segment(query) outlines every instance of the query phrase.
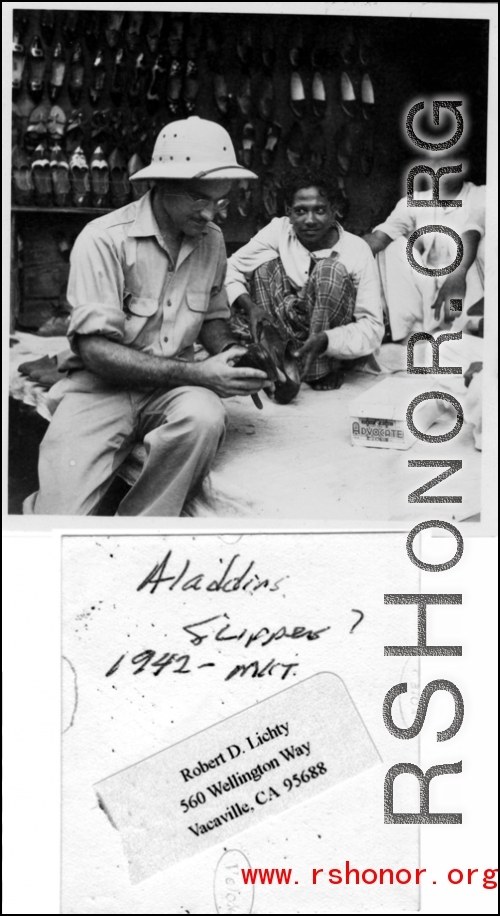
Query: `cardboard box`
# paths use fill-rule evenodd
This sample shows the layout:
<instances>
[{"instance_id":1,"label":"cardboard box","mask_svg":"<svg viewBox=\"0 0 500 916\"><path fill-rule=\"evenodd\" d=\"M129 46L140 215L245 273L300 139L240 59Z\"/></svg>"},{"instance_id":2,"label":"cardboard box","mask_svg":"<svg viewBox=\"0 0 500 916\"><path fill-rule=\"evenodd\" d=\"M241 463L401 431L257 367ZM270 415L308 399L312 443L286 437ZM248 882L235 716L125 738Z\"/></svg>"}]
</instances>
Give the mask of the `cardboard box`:
<instances>
[{"instance_id":1,"label":"cardboard box","mask_svg":"<svg viewBox=\"0 0 500 916\"><path fill-rule=\"evenodd\" d=\"M440 390L437 380L418 377L391 376L386 378L364 392L349 404L349 409L351 428L351 444L370 447L398 449L406 450L412 446L417 439L409 430L406 420L406 411L412 400L420 394L432 390ZM413 416L415 427L424 434L443 413L443 401L432 399L419 403L414 410Z\"/></svg>"}]
</instances>

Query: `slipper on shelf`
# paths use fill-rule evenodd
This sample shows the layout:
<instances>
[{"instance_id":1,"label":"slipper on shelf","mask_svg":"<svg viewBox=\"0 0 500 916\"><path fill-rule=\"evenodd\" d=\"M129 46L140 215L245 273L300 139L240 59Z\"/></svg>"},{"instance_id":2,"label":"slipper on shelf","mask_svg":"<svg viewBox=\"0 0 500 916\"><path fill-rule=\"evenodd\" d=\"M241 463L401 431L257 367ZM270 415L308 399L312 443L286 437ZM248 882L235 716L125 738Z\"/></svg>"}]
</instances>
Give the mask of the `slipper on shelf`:
<instances>
[{"instance_id":1,"label":"slipper on shelf","mask_svg":"<svg viewBox=\"0 0 500 916\"><path fill-rule=\"evenodd\" d=\"M48 207L52 202L52 187L50 163L47 150L43 144L39 144L32 155L31 168L35 192L35 201L38 206Z\"/></svg>"},{"instance_id":2,"label":"slipper on shelf","mask_svg":"<svg viewBox=\"0 0 500 916\"><path fill-rule=\"evenodd\" d=\"M318 169L324 166L326 158L326 142L324 134L320 125L315 125L312 130L309 139L309 155L311 165Z\"/></svg>"},{"instance_id":3,"label":"slipper on shelf","mask_svg":"<svg viewBox=\"0 0 500 916\"><path fill-rule=\"evenodd\" d=\"M299 118L303 118L306 112L306 102L304 86L301 76L297 71L293 71L290 78L290 101L291 107L295 115Z\"/></svg>"},{"instance_id":4,"label":"slipper on shelf","mask_svg":"<svg viewBox=\"0 0 500 916\"><path fill-rule=\"evenodd\" d=\"M264 210L267 217L271 219L277 216L278 210L278 187L275 179L273 175L266 175L262 184L262 198Z\"/></svg>"},{"instance_id":5,"label":"slipper on shelf","mask_svg":"<svg viewBox=\"0 0 500 916\"><path fill-rule=\"evenodd\" d=\"M77 147L83 145L88 130L89 124L88 119L84 113L83 109L75 109L69 115L66 126L66 134L65 143L66 151L70 154L75 151Z\"/></svg>"},{"instance_id":6,"label":"slipper on shelf","mask_svg":"<svg viewBox=\"0 0 500 916\"><path fill-rule=\"evenodd\" d=\"M145 54L141 51L136 57L128 90L129 97L135 102L139 99L143 99L145 92L145 87L147 79L148 71L145 60Z\"/></svg>"},{"instance_id":7,"label":"slipper on shelf","mask_svg":"<svg viewBox=\"0 0 500 916\"><path fill-rule=\"evenodd\" d=\"M352 26L349 25L344 27L341 37L339 50L342 61L347 65L351 65L354 61L355 51L355 35Z\"/></svg>"},{"instance_id":8,"label":"slipper on shelf","mask_svg":"<svg viewBox=\"0 0 500 916\"><path fill-rule=\"evenodd\" d=\"M160 41L164 20L164 13L160 13L150 12L148 15L146 39L147 44L150 51L153 54L157 53Z\"/></svg>"},{"instance_id":9,"label":"slipper on shelf","mask_svg":"<svg viewBox=\"0 0 500 916\"><path fill-rule=\"evenodd\" d=\"M49 99L53 102L59 97L64 81L66 70L66 62L64 48L60 41L56 43L52 56L51 72L49 79Z\"/></svg>"},{"instance_id":10,"label":"slipper on shelf","mask_svg":"<svg viewBox=\"0 0 500 916\"><path fill-rule=\"evenodd\" d=\"M167 43L168 51L172 58L177 58L180 56L184 37L184 19L182 14L174 13L170 15L168 24Z\"/></svg>"},{"instance_id":11,"label":"slipper on shelf","mask_svg":"<svg viewBox=\"0 0 500 916\"><path fill-rule=\"evenodd\" d=\"M106 71L103 51L100 49L97 53L92 65L89 89L89 95L91 102L96 105L103 93L106 80Z\"/></svg>"},{"instance_id":12,"label":"slipper on shelf","mask_svg":"<svg viewBox=\"0 0 500 916\"><path fill-rule=\"evenodd\" d=\"M72 186L72 197L74 206L79 207L88 207L90 203L90 184L89 167L82 148L78 146L71 156L69 163L71 184Z\"/></svg>"},{"instance_id":13,"label":"slipper on shelf","mask_svg":"<svg viewBox=\"0 0 500 916\"><path fill-rule=\"evenodd\" d=\"M127 173L127 165L123 156L119 149L115 148L110 155L109 160L109 173L112 205L117 208L127 205L130 198L130 184Z\"/></svg>"},{"instance_id":14,"label":"slipper on shelf","mask_svg":"<svg viewBox=\"0 0 500 916\"><path fill-rule=\"evenodd\" d=\"M15 146L12 152L12 180L13 200L16 205L21 206L28 206L33 203L34 191L34 187L31 169L31 162L25 150L18 146Z\"/></svg>"},{"instance_id":15,"label":"slipper on shelf","mask_svg":"<svg viewBox=\"0 0 500 916\"><path fill-rule=\"evenodd\" d=\"M229 94L226 79L221 73L215 73L213 79L213 87L215 104L219 112L225 117L229 112L230 95Z\"/></svg>"},{"instance_id":16,"label":"slipper on shelf","mask_svg":"<svg viewBox=\"0 0 500 916\"><path fill-rule=\"evenodd\" d=\"M125 89L127 74L124 48L118 48L113 63L110 90L111 98L115 104L119 104L122 100Z\"/></svg>"},{"instance_id":17,"label":"slipper on shelf","mask_svg":"<svg viewBox=\"0 0 500 916\"><path fill-rule=\"evenodd\" d=\"M134 12L129 14L127 25L125 32L125 41L130 51L135 51L139 44L141 31L145 14L141 12Z\"/></svg>"},{"instance_id":18,"label":"slipper on shelf","mask_svg":"<svg viewBox=\"0 0 500 916\"><path fill-rule=\"evenodd\" d=\"M247 168L251 168L254 156L255 136L255 129L252 122L246 122L243 128L241 144L240 162Z\"/></svg>"},{"instance_id":19,"label":"slipper on shelf","mask_svg":"<svg viewBox=\"0 0 500 916\"><path fill-rule=\"evenodd\" d=\"M338 176L337 180L338 184L338 195L336 203L336 218L341 222L345 220L349 213L349 200L345 188L345 182L343 176Z\"/></svg>"},{"instance_id":20,"label":"slipper on shelf","mask_svg":"<svg viewBox=\"0 0 500 916\"><path fill-rule=\"evenodd\" d=\"M305 139L301 125L296 121L292 126L286 141L286 151L288 160L294 169L303 164L306 149L306 144Z\"/></svg>"},{"instance_id":21,"label":"slipper on shelf","mask_svg":"<svg viewBox=\"0 0 500 916\"><path fill-rule=\"evenodd\" d=\"M150 111L154 110L159 106L160 102L165 96L165 90L167 65L164 54L159 54L155 60L151 72L151 80L146 95L146 103Z\"/></svg>"},{"instance_id":22,"label":"slipper on shelf","mask_svg":"<svg viewBox=\"0 0 500 916\"><path fill-rule=\"evenodd\" d=\"M80 41L77 41L72 52L70 63L70 72L68 90L70 99L73 105L77 105L82 93L84 78L84 62L83 49Z\"/></svg>"},{"instance_id":23,"label":"slipper on shelf","mask_svg":"<svg viewBox=\"0 0 500 916\"><path fill-rule=\"evenodd\" d=\"M337 160L339 169L341 175L347 175L351 170L354 159L359 146L359 141L362 131L362 127L356 122L348 122L342 129L338 138L337 153Z\"/></svg>"},{"instance_id":24,"label":"slipper on shelf","mask_svg":"<svg viewBox=\"0 0 500 916\"><path fill-rule=\"evenodd\" d=\"M109 166L102 148L98 146L92 155L90 163L90 173L92 197L92 206L99 208L103 208L108 205L109 183Z\"/></svg>"},{"instance_id":25,"label":"slipper on shelf","mask_svg":"<svg viewBox=\"0 0 500 916\"><path fill-rule=\"evenodd\" d=\"M64 136L67 120L66 114L60 106L53 106L50 110L47 122L47 131L51 142L59 140Z\"/></svg>"},{"instance_id":26,"label":"slipper on shelf","mask_svg":"<svg viewBox=\"0 0 500 916\"><path fill-rule=\"evenodd\" d=\"M28 51L29 63L28 88L30 95L34 102L39 102L43 96L44 84L44 77L46 61L44 49L41 39L38 35L34 35Z\"/></svg>"},{"instance_id":27,"label":"slipper on shelf","mask_svg":"<svg viewBox=\"0 0 500 916\"><path fill-rule=\"evenodd\" d=\"M358 40L359 50L359 57L360 63L364 66L369 66L373 61L373 44L371 36L367 33L361 33Z\"/></svg>"},{"instance_id":28,"label":"slipper on shelf","mask_svg":"<svg viewBox=\"0 0 500 916\"><path fill-rule=\"evenodd\" d=\"M247 77L243 77L240 81L237 91L237 102L239 110L244 117L250 117L252 112L252 85L251 80Z\"/></svg>"},{"instance_id":29,"label":"slipper on shelf","mask_svg":"<svg viewBox=\"0 0 500 916\"><path fill-rule=\"evenodd\" d=\"M12 51L13 52L12 65L12 88L15 93L21 88L26 59L24 46L21 42L19 33L14 31Z\"/></svg>"},{"instance_id":30,"label":"slipper on shelf","mask_svg":"<svg viewBox=\"0 0 500 916\"><path fill-rule=\"evenodd\" d=\"M266 131L265 142L261 152L262 161L264 165L268 166L272 165L276 155L281 131L280 125L274 122L269 124Z\"/></svg>"},{"instance_id":31,"label":"slipper on shelf","mask_svg":"<svg viewBox=\"0 0 500 916\"><path fill-rule=\"evenodd\" d=\"M251 213L253 206L253 192L249 181L245 179L238 181L238 199L237 208L239 213L243 218L247 218Z\"/></svg>"},{"instance_id":32,"label":"slipper on shelf","mask_svg":"<svg viewBox=\"0 0 500 916\"><path fill-rule=\"evenodd\" d=\"M344 70L341 74L340 94L341 100L341 106L345 113L350 117L354 117L358 110L358 102L356 98L353 82L347 73Z\"/></svg>"},{"instance_id":33,"label":"slipper on shelf","mask_svg":"<svg viewBox=\"0 0 500 916\"><path fill-rule=\"evenodd\" d=\"M302 29L300 25L298 26L293 22L289 39L289 48L288 55L290 63L294 69L301 67L305 62L304 39Z\"/></svg>"},{"instance_id":34,"label":"slipper on shelf","mask_svg":"<svg viewBox=\"0 0 500 916\"><path fill-rule=\"evenodd\" d=\"M57 144L50 149L50 168L54 202L59 207L65 207L69 205L71 188L69 177L69 165L66 157L60 146Z\"/></svg>"},{"instance_id":35,"label":"slipper on shelf","mask_svg":"<svg viewBox=\"0 0 500 916\"><path fill-rule=\"evenodd\" d=\"M103 109L97 109L93 112L90 123L91 127L91 139L99 143L104 142L109 137L112 127L112 114L116 114L109 108L105 108ZM119 115L121 118L121 111Z\"/></svg>"},{"instance_id":36,"label":"slipper on shelf","mask_svg":"<svg viewBox=\"0 0 500 916\"><path fill-rule=\"evenodd\" d=\"M268 71L272 71L274 66L276 56L276 52L274 32L271 26L267 25L264 25L261 40L261 51L264 68Z\"/></svg>"},{"instance_id":37,"label":"slipper on shelf","mask_svg":"<svg viewBox=\"0 0 500 916\"><path fill-rule=\"evenodd\" d=\"M120 34L122 27L125 14L123 13L109 12L106 17L106 22L104 32L107 44L110 48L114 48L118 45L120 38Z\"/></svg>"},{"instance_id":38,"label":"slipper on shelf","mask_svg":"<svg viewBox=\"0 0 500 916\"><path fill-rule=\"evenodd\" d=\"M185 73L184 88L184 104L186 113L188 116L194 113L196 106L196 101L199 89L199 76L197 63L195 59L191 58L187 61Z\"/></svg>"},{"instance_id":39,"label":"slipper on shelf","mask_svg":"<svg viewBox=\"0 0 500 916\"><path fill-rule=\"evenodd\" d=\"M139 200L149 189L149 182L146 180L138 180L136 181L130 182L133 200ZM131 157L128 163L127 170L129 179L138 171L144 168L144 163L138 153L134 153Z\"/></svg>"},{"instance_id":40,"label":"slipper on shelf","mask_svg":"<svg viewBox=\"0 0 500 916\"><path fill-rule=\"evenodd\" d=\"M182 66L179 60L174 59L171 64L168 77L167 86L167 106L169 113L172 117L177 117L181 115L182 111L182 103L181 99L182 85Z\"/></svg>"},{"instance_id":41,"label":"slipper on shelf","mask_svg":"<svg viewBox=\"0 0 500 916\"><path fill-rule=\"evenodd\" d=\"M48 131L48 120L50 112L50 108L45 104L41 104L34 108L30 114L27 128L24 140L25 146L27 150L32 151L43 141L46 139Z\"/></svg>"},{"instance_id":42,"label":"slipper on shelf","mask_svg":"<svg viewBox=\"0 0 500 916\"><path fill-rule=\"evenodd\" d=\"M314 74L312 86L313 111L317 118L322 118L325 116L327 107L325 85L321 73L317 70Z\"/></svg>"},{"instance_id":43,"label":"slipper on shelf","mask_svg":"<svg viewBox=\"0 0 500 916\"><path fill-rule=\"evenodd\" d=\"M263 81L259 92L258 105L259 113L263 120L270 121L272 120L274 112L275 101L273 81L268 75Z\"/></svg>"},{"instance_id":44,"label":"slipper on shelf","mask_svg":"<svg viewBox=\"0 0 500 916\"><path fill-rule=\"evenodd\" d=\"M362 76L361 89L361 98L363 114L366 120L371 120L374 111L375 101L373 85L370 76L366 73Z\"/></svg>"}]
</instances>

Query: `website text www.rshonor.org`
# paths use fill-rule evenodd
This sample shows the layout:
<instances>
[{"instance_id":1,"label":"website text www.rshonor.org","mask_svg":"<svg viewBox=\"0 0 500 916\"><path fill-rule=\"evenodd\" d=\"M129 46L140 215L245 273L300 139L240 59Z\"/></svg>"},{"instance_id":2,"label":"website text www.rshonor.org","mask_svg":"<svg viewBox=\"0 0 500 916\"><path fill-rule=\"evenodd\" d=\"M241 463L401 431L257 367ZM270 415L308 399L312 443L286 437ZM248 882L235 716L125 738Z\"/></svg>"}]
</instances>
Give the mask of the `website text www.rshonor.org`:
<instances>
[{"instance_id":1,"label":"website text www.rshonor.org","mask_svg":"<svg viewBox=\"0 0 500 916\"><path fill-rule=\"evenodd\" d=\"M314 885L328 883L333 885L344 884L349 885L396 884L403 885L410 884L421 885L426 882L436 884L439 878L444 879L452 885L482 883L482 887L487 890L497 889L497 869L459 868L450 869L445 876L433 875L426 868L416 868L412 869L400 868L396 870L391 868L364 868L356 867L347 860L342 868L313 868L309 874L303 874L291 868L284 869L276 868L240 868L243 883L247 885L262 885L275 884L294 885L308 882Z\"/></svg>"}]
</instances>

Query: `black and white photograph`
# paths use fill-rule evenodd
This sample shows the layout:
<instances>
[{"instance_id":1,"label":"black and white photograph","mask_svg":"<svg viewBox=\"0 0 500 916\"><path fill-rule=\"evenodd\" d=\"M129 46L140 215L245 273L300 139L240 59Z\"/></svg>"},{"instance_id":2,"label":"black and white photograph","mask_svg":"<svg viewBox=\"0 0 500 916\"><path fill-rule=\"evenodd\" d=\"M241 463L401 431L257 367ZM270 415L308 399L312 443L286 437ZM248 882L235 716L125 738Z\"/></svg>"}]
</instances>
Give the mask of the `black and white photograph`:
<instances>
[{"instance_id":1,"label":"black and white photograph","mask_svg":"<svg viewBox=\"0 0 500 916\"><path fill-rule=\"evenodd\" d=\"M28 4L12 13L12 124L8 524L52 526L55 517L126 517L325 521L341 525L404 524L413 517L407 495L428 483L430 459L461 461L460 498L442 508L446 519L478 523L482 518L484 346L489 342L493 372L495 319L484 306L488 270L494 279L496 256L487 264L486 247L489 19L476 17L471 3L466 18L412 18L394 3L395 16L347 15L318 15L199 12L156 3L153 11L42 9ZM407 344L414 334L413 365L448 367L448 374L408 374ZM412 411L413 427L407 425L407 406L422 393L428 397ZM428 398L437 382L445 395Z\"/></svg>"}]
</instances>

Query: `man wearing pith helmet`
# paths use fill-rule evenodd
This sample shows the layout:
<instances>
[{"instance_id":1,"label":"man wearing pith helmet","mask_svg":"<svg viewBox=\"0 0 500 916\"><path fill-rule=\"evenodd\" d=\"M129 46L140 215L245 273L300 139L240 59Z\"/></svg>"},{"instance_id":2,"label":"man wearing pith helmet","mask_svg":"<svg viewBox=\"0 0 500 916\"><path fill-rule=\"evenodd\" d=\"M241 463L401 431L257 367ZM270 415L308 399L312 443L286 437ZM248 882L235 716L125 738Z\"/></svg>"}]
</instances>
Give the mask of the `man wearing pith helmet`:
<instances>
[{"instance_id":1,"label":"man wearing pith helmet","mask_svg":"<svg viewBox=\"0 0 500 916\"><path fill-rule=\"evenodd\" d=\"M195 117L166 125L157 138L151 164L134 175L132 180L149 179L154 186L141 199L89 223L78 237L72 252L67 298L73 308L68 334L72 352L59 368L69 373L49 391L50 403L58 405L40 449L38 492L26 500L25 513L86 515L95 513L114 476L138 440L144 442L146 458L138 480L120 503L118 515L179 516L209 471L225 432L225 410L220 400L231 396L254 394L267 384L266 374L260 370L233 366L234 359L246 351L235 344L227 320L230 315L225 291L226 255L222 232L212 221L216 211L226 206L232 180L258 177L237 163L231 139L221 125ZM198 338L210 355L204 361L194 361L193 344Z\"/></svg>"}]
</instances>

